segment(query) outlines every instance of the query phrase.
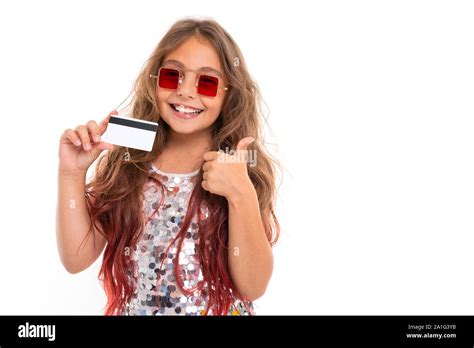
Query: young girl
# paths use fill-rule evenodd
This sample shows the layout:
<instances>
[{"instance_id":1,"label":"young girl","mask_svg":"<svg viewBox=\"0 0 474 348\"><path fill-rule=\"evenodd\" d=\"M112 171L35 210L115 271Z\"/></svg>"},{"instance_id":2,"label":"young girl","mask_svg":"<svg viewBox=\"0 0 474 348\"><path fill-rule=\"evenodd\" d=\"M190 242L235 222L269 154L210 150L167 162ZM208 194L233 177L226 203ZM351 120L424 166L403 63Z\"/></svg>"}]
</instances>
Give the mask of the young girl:
<instances>
[{"instance_id":1,"label":"young girl","mask_svg":"<svg viewBox=\"0 0 474 348\"><path fill-rule=\"evenodd\" d=\"M99 124L93 121L65 131L61 136L59 152L57 224L57 242L62 263L69 272L76 273L88 268L105 249L99 277L107 295L106 315L210 314L215 315L254 314L252 302L263 295L271 276L273 264L272 247L278 238L279 226L274 211L275 185L274 162L263 146L258 108L259 96L258 88L250 77L240 50L229 34L216 21L187 19L176 22L157 46L135 82L131 113L133 117L159 123L153 149L149 152L115 146L101 141L111 115L118 113L115 109ZM94 177L86 184L86 170L99 157ZM252 166L244 159L250 150L257 155ZM235 150L225 152L219 149Z\"/></svg>"}]
</instances>

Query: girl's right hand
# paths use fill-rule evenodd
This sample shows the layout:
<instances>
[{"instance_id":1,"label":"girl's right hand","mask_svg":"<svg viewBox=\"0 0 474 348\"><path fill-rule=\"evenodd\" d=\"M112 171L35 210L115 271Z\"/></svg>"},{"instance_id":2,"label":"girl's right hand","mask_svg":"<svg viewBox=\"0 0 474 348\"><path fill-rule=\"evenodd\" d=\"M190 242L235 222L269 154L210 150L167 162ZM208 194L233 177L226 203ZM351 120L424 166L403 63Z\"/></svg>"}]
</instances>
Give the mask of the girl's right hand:
<instances>
[{"instance_id":1,"label":"girl's right hand","mask_svg":"<svg viewBox=\"0 0 474 348\"><path fill-rule=\"evenodd\" d=\"M114 150L114 145L100 141L100 137L106 130L111 115L117 115L118 113L115 109L103 120L98 125L94 120L89 121L84 125L80 125L74 129L68 129L64 131L60 138L59 157L59 170L63 173L78 173L85 174L90 165L96 160L101 152L106 149L110 150Z\"/></svg>"}]
</instances>

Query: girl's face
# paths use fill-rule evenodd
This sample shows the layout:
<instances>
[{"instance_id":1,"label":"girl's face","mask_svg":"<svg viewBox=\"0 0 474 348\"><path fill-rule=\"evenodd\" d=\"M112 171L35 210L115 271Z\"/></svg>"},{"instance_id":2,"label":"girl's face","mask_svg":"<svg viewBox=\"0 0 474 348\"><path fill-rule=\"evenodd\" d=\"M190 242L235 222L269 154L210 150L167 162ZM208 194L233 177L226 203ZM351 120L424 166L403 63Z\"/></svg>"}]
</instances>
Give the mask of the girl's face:
<instances>
[{"instance_id":1,"label":"girl's face","mask_svg":"<svg viewBox=\"0 0 474 348\"><path fill-rule=\"evenodd\" d=\"M210 44L191 37L164 58L162 67L179 69L183 75L183 79L176 90L168 89L159 87L157 80L156 89L160 114L162 118L170 127L172 132L180 134L193 134L208 130L218 117L223 104L226 91L222 88L217 88L217 95L214 97L203 96L198 94L196 83L199 73L207 75L214 76L219 78L219 86L226 86L219 58L215 50Z\"/></svg>"}]
</instances>

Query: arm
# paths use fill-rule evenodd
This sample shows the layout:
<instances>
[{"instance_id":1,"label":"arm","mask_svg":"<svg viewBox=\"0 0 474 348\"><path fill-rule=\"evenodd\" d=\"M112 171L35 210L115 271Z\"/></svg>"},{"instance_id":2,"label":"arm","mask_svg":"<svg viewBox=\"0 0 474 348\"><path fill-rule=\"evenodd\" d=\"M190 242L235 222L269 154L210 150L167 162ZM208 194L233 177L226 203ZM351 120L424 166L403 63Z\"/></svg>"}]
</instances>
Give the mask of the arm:
<instances>
[{"instance_id":1,"label":"arm","mask_svg":"<svg viewBox=\"0 0 474 348\"><path fill-rule=\"evenodd\" d=\"M98 157L101 152L107 149L113 150L115 146L100 141L101 135L105 132L111 115L118 113L115 109L99 124L92 120L85 125L80 125L73 130L69 129L65 130L60 139L58 175L58 191L56 217L56 236L58 249L61 261L69 273L77 273L87 268L98 258L105 246L107 240L93 227L92 234L89 234L91 221L87 207L85 194L86 174L89 167Z\"/></svg>"},{"instance_id":2,"label":"arm","mask_svg":"<svg viewBox=\"0 0 474 348\"><path fill-rule=\"evenodd\" d=\"M56 219L56 234L57 244L61 261L68 272L73 273L77 273L82 271L89 267L100 255L106 244L106 240L99 232L94 229L93 233L86 239L90 224L90 219L86 204L85 191L85 173L80 172L74 173L63 172L59 169L58 174L58 195Z\"/></svg>"},{"instance_id":3,"label":"arm","mask_svg":"<svg viewBox=\"0 0 474 348\"><path fill-rule=\"evenodd\" d=\"M266 289L272 273L273 267L273 260L272 249L266 235L261 217L257 195L252 183L250 182L233 195L228 197L229 209L229 232L228 255L230 274L235 285L242 295L252 301L262 296Z\"/></svg>"},{"instance_id":4,"label":"arm","mask_svg":"<svg viewBox=\"0 0 474 348\"><path fill-rule=\"evenodd\" d=\"M254 140L251 136L240 140L236 147L238 156L213 151L207 152L203 155L204 162L203 169L203 180L201 184L204 189L212 193L226 197L229 209L228 267L234 284L241 295L251 300L261 297L265 291L271 276L273 268L273 258L271 245L267 238L262 220L257 193L248 175L247 164L239 160L241 153Z\"/></svg>"}]
</instances>

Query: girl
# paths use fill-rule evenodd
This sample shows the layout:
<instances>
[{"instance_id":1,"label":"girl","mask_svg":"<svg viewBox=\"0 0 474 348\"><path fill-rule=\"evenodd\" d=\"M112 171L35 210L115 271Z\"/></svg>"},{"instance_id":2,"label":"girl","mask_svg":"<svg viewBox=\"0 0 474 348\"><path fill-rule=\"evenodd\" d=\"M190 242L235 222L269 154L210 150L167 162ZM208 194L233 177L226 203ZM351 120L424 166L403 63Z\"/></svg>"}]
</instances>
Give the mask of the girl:
<instances>
[{"instance_id":1,"label":"girl","mask_svg":"<svg viewBox=\"0 0 474 348\"><path fill-rule=\"evenodd\" d=\"M93 121L65 131L61 136L59 152L57 226L57 242L62 263L69 272L76 273L88 268L105 249L99 277L107 296L106 315L210 314L214 315L253 314L252 301L263 295L271 276L273 264L272 247L278 238L279 226L274 211L275 185L274 162L263 147L258 109L259 101L258 88L249 75L239 48L228 33L216 21L188 19L176 22L157 46L135 82L131 113L133 117L159 123L152 152L116 147L100 140L114 111L99 124ZM99 158L94 177L86 184L86 171L103 150L110 150ZM257 156L253 166L241 160L251 149ZM218 149L234 149L234 153L224 153Z\"/></svg>"}]
</instances>

